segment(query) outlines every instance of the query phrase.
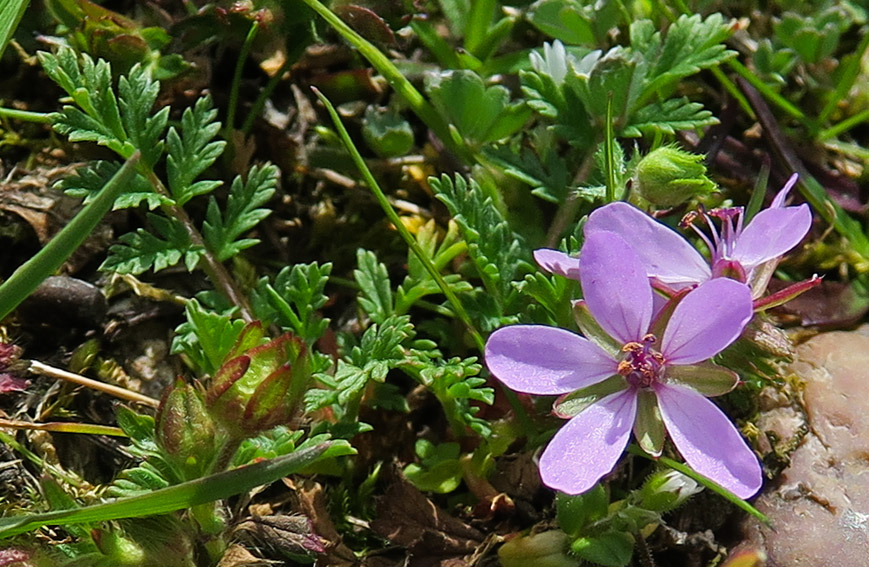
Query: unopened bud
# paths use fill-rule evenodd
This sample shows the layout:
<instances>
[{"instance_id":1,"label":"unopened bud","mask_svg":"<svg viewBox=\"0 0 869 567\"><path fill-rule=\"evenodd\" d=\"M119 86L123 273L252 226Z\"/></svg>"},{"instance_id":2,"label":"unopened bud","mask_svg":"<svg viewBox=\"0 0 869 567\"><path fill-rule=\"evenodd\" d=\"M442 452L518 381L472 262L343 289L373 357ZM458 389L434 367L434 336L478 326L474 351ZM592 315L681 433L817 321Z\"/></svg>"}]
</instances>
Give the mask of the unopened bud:
<instances>
[{"instance_id":1,"label":"unopened bud","mask_svg":"<svg viewBox=\"0 0 869 567\"><path fill-rule=\"evenodd\" d=\"M206 474L216 455L215 430L213 421L198 390L179 377L174 384L167 389L163 396L155 419L156 441L160 446L173 460L179 471L185 479L193 479Z\"/></svg>"},{"instance_id":2,"label":"unopened bud","mask_svg":"<svg viewBox=\"0 0 869 567\"><path fill-rule=\"evenodd\" d=\"M249 336L259 336L261 327L255 322L245 328L228 358L217 371L206 392L206 404L214 419L219 420L233 437L247 437L288 421L309 386L311 375L306 347L303 341L290 334L285 334L265 344L244 349L250 343Z\"/></svg>"},{"instance_id":3,"label":"unopened bud","mask_svg":"<svg viewBox=\"0 0 869 567\"><path fill-rule=\"evenodd\" d=\"M639 491L639 506L645 509L662 513L672 510L684 503L687 499L701 491L704 488L692 479L675 470L663 470L653 473Z\"/></svg>"},{"instance_id":4,"label":"unopened bud","mask_svg":"<svg viewBox=\"0 0 869 567\"><path fill-rule=\"evenodd\" d=\"M664 146L654 150L641 159L636 170L636 185L641 196L655 205L666 207L678 206L693 197L708 194L716 190L717 186L705 174L706 168L702 161L704 156L690 153L673 146Z\"/></svg>"}]
</instances>

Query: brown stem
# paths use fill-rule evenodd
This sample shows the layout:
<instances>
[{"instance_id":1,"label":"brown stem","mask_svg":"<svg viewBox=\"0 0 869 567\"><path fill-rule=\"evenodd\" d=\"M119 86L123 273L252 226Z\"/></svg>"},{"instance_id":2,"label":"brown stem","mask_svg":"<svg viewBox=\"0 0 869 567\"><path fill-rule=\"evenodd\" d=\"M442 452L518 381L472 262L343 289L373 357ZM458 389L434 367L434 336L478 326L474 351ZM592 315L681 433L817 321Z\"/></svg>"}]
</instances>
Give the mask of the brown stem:
<instances>
[{"instance_id":1,"label":"brown stem","mask_svg":"<svg viewBox=\"0 0 869 567\"><path fill-rule=\"evenodd\" d=\"M551 248L557 246L559 239L567 227L574 219L580 204L580 198L577 192L573 191L566 199L562 206L559 209L547 234L544 246ZM594 160L594 152L589 152L585 157L578 170L575 176L572 184L574 187L585 181L589 176Z\"/></svg>"},{"instance_id":2,"label":"brown stem","mask_svg":"<svg viewBox=\"0 0 869 567\"><path fill-rule=\"evenodd\" d=\"M234 279L224 266L207 246L202 236L185 210L180 206L172 204L162 206L162 210L168 215L180 221L185 230L192 245L203 250L201 266L212 283L230 302L239 307L241 317L246 323L254 320L247 297L243 294ZM167 197L171 197L166 187L151 169L145 169L143 173L158 193Z\"/></svg>"}]
</instances>

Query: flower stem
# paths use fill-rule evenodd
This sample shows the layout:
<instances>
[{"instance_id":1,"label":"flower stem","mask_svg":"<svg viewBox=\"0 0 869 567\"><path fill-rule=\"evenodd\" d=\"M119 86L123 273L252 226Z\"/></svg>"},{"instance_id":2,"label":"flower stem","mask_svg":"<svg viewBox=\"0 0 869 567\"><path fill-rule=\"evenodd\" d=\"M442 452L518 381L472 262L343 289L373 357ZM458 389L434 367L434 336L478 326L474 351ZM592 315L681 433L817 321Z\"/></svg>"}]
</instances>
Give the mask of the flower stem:
<instances>
[{"instance_id":1,"label":"flower stem","mask_svg":"<svg viewBox=\"0 0 869 567\"><path fill-rule=\"evenodd\" d=\"M747 512L768 526L773 527L769 518L746 501L741 499L730 491L708 478L698 473L686 465L664 456L654 458L648 454L635 444L630 444L627 450L630 454L646 458L653 461L656 461L685 475L712 491L718 494L736 506Z\"/></svg>"},{"instance_id":2,"label":"flower stem","mask_svg":"<svg viewBox=\"0 0 869 567\"><path fill-rule=\"evenodd\" d=\"M342 141L369 188L374 195L387 217L412 251L417 257L437 284L441 291L447 298L459 318L466 326L479 350L483 351L484 341L461 302L453 290L446 282L440 272L434 265L428 256L405 226L377 182L358 150L353 143L336 110L329 100L315 88L315 93L327 109Z\"/></svg>"}]
</instances>

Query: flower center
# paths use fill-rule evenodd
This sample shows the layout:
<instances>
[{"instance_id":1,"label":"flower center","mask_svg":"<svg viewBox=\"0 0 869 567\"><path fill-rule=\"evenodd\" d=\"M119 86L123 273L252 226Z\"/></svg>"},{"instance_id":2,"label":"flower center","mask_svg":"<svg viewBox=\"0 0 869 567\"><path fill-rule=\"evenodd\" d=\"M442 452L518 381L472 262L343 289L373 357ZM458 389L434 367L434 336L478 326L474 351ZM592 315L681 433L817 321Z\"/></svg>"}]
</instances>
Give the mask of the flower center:
<instances>
[{"instance_id":1,"label":"flower center","mask_svg":"<svg viewBox=\"0 0 869 567\"><path fill-rule=\"evenodd\" d=\"M727 207L698 212L692 211L685 215L680 224L684 228L691 227L710 249L713 277L727 277L743 282L747 281L747 275L742 265L733 258L737 241L743 229L743 207ZM709 228L711 239L699 228L694 223L702 216ZM722 223L720 233L712 220L714 217Z\"/></svg>"},{"instance_id":2,"label":"flower center","mask_svg":"<svg viewBox=\"0 0 869 567\"><path fill-rule=\"evenodd\" d=\"M625 359L618 364L618 373L625 377L632 386L643 388L649 388L662 378L665 360L661 353L651 348L657 340L654 334L648 334L643 337L642 342L630 342L621 347L625 355Z\"/></svg>"}]
</instances>

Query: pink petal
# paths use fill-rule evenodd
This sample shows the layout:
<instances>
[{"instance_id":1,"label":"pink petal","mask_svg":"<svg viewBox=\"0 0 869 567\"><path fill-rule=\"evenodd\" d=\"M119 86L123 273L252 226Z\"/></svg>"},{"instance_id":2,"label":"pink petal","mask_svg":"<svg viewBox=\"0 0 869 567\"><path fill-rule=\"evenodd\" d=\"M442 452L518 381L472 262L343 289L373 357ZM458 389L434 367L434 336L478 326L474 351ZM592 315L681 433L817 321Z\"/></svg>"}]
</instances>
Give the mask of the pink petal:
<instances>
[{"instance_id":1,"label":"pink petal","mask_svg":"<svg viewBox=\"0 0 869 567\"><path fill-rule=\"evenodd\" d=\"M783 187L777 194L769 206L770 209L779 208L783 207L786 199L789 193L795 185L799 177L799 173L794 173L788 180Z\"/></svg>"},{"instance_id":2,"label":"pink petal","mask_svg":"<svg viewBox=\"0 0 869 567\"><path fill-rule=\"evenodd\" d=\"M617 373L617 362L603 350L583 337L559 328L536 325L513 325L496 330L489 338L485 347L485 362L492 374L511 389L520 392L541 395L555 395L571 392L589 386Z\"/></svg>"},{"instance_id":3,"label":"pink petal","mask_svg":"<svg viewBox=\"0 0 869 567\"><path fill-rule=\"evenodd\" d=\"M692 364L706 360L718 353L734 341L741 333L753 314L752 301L750 289L747 285L727 278L717 278L704 283L688 293L676 307L668 323L661 342L661 351L668 364Z\"/></svg>"},{"instance_id":4,"label":"pink petal","mask_svg":"<svg viewBox=\"0 0 869 567\"><path fill-rule=\"evenodd\" d=\"M539 468L543 483L551 488L570 494L579 494L587 491L605 475L611 471L627 445L636 415L637 405L636 390L629 389L605 397L570 420L556 434L544 451L540 459Z\"/></svg>"},{"instance_id":5,"label":"pink petal","mask_svg":"<svg viewBox=\"0 0 869 567\"><path fill-rule=\"evenodd\" d=\"M580 256L580 276L584 298L592 315L598 323L608 334L624 343L638 341L648 332L653 310L652 289L642 263L634 250L622 237L612 232L597 231L587 234Z\"/></svg>"},{"instance_id":6,"label":"pink petal","mask_svg":"<svg viewBox=\"0 0 869 567\"><path fill-rule=\"evenodd\" d=\"M578 258L572 257L562 252L551 249L539 249L534 251L533 255L535 260L540 267L550 273L559 275L573 279L579 280L579 265Z\"/></svg>"},{"instance_id":7,"label":"pink petal","mask_svg":"<svg viewBox=\"0 0 869 567\"><path fill-rule=\"evenodd\" d=\"M736 240L732 258L740 262L747 271L769 260L780 257L793 248L800 242L810 229L812 221L811 211L806 203L795 207L773 208L766 209L758 213L751 221Z\"/></svg>"},{"instance_id":8,"label":"pink petal","mask_svg":"<svg viewBox=\"0 0 869 567\"><path fill-rule=\"evenodd\" d=\"M669 227L655 220L635 207L623 202L615 202L600 208L591 213L584 229L586 235L598 231L608 231L617 233L630 243L646 265L648 276L656 278L664 284L693 284L708 280L712 276L707 261L689 242Z\"/></svg>"},{"instance_id":9,"label":"pink petal","mask_svg":"<svg viewBox=\"0 0 869 567\"><path fill-rule=\"evenodd\" d=\"M686 462L696 471L714 481L743 499L751 497L760 489L762 482L762 472L758 460L735 427L718 407L703 396L687 388L671 385L657 384L655 388L659 405L668 433Z\"/></svg>"}]
</instances>

